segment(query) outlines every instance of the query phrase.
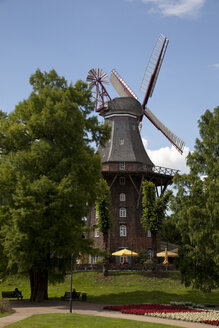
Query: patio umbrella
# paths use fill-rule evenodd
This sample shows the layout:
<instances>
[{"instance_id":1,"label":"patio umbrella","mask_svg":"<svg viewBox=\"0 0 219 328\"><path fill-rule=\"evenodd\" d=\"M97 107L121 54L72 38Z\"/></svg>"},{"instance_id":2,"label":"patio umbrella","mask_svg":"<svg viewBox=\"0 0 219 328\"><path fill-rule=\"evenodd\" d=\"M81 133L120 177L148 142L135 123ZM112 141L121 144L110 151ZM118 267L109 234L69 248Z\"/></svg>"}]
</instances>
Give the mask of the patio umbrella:
<instances>
[{"instance_id":1,"label":"patio umbrella","mask_svg":"<svg viewBox=\"0 0 219 328\"><path fill-rule=\"evenodd\" d=\"M122 250L112 253L113 256L138 256L138 253L132 251L127 249L122 249Z\"/></svg>"},{"instance_id":2,"label":"patio umbrella","mask_svg":"<svg viewBox=\"0 0 219 328\"><path fill-rule=\"evenodd\" d=\"M165 250L165 258L163 262L163 264L168 264L168 252L166 247Z\"/></svg>"},{"instance_id":3,"label":"patio umbrella","mask_svg":"<svg viewBox=\"0 0 219 328\"><path fill-rule=\"evenodd\" d=\"M177 257L178 255L179 254L169 251L167 251L167 256L170 257ZM160 252L156 254L158 258L159 257L164 257L165 259L165 251L161 251L163 252Z\"/></svg>"}]
</instances>

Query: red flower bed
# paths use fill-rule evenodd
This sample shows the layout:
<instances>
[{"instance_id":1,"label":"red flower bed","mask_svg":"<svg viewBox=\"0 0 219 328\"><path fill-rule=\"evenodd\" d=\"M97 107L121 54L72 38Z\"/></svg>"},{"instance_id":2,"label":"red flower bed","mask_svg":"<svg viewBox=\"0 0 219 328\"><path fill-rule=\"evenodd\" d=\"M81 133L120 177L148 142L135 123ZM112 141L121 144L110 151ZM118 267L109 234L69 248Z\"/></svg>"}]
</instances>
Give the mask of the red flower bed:
<instances>
[{"instance_id":1,"label":"red flower bed","mask_svg":"<svg viewBox=\"0 0 219 328\"><path fill-rule=\"evenodd\" d=\"M219 326L219 321L217 320L204 320L199 322L207 324L212 325Z\"/></svg>"},{"instance_id":2,"label":"red flower bed","mask_svg":"<svg viewBox=\"0 0 219 328\"><path fill-rule=\"evenodd\" d=\"M121 313L130 314L140 315L144 315L147 311L148 310L142 309L121 309Z\"/></svg>"},{"instance_id":3,"label":"red flower bed","mask_svg":"<svg viewBox=\"0 0 219 328\"><path fill-rule=\"evenodd\" d=\"M162 309L171 310L190 310L192 310L187 307L180 307L167 305L153 304L135 304L131 305L113 306L105 306L104 309L112 310L116 311L120 311L124 309L140 309L153 310L157 312L157 310L164 310Z\"/></svg>"},{"instance_id":4,"label":"red flower bed","mask_svg":"<svg viewBox=\"0 0 219 328\"><path fill-rule=\"evenodd\" d=\"M104 309L112 310L115 311L119 311L123 313L130 314L143 315L146 313L160 313L179 312L203 312L203 310L197 310L191 309L187 307L181 307L165 305L155 304L135 304L133 305L113 306L105 306Z\"/></svg>"},{"instance_id":5,"label":"red flower bed","mask_svg":"<svg viewBox=\"0 0 219 328\"><path fill-rule=\"evenodd\" d=\"M141 315L145 315L145 313L165 313L186 312L208 312L210 311L196 309L192 309L188 307L166 305L154 304L135 304L131 305L127 305L117 306L119 305L111 306L105 306L104 309L106 309L114 311L120 311L121 313L130 314ZM219 326L219 321L217 320L202 320L201 323L203 323L211 325Z\"/></svg>"}]
</instances>

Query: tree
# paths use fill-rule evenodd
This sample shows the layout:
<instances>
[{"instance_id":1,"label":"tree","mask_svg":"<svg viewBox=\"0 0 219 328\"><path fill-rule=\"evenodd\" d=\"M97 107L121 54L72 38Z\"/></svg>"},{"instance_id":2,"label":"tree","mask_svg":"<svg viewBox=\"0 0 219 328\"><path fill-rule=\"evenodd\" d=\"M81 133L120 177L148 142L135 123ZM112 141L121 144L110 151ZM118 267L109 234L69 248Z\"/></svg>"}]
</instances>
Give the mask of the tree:
<instances>
[{"instance_id":1,"label":"tree","mask_svg":"<svg viewBox=\"0 0 219 328\"><path fill-rule=\"evenodd\" d=\"M191 286L205 291L209 291L214 288L217 288L219 284L219 224L219 178L218 174L219 170L219 106L211 113L208 109L198 122L199 130L201 139L197 138L195 143L194 152L189 154L187 158L187 164L190 168L190 173L181 175L177 174L174 179L175 186L177 193L172 203L172 207L177 225L182 237L182 245L179 250L179 268L181 272L182 281L187 286Z\"/></svg>"},{"instance_id":2,"label":"tree","mask_svg":"<svg viewBox=\"0 0 219 328\"><path fill-rule=\"evenodd\" d=\"M96 185L101 173L101 161L99 156L90 144L104 144L109 135L109 128L98 123L97 117L91 115L94 106L91 100L91 94L86 84L81 81L68 85L66 80L53 70L48 73L38 70L30 78L30 83L33 87L33 91L27 100L20 102L8 116L2 114L0 118L0 151L1 155L0 162L0 224L1 228L0 232L1 242L8 259L8 266L20 272L27 273L30 278L32 301L40 301L48 298L48 280L55 282L62 279L70 265L71 254L89 249L91 241L82 238L85 225L83 218L87 215L96 198Z\"/></svg>"},{"instance_id":3,"label":"tree","mask_svg":"<svg viewBox=\"0 0 219 328\"><path fill-rule=\"evenodd\" d=\"M111 194L110 189L106 181L102 178L101 178L98 183L97 188L96 211L97 211L98 219L98 225L99 231L101 231L103 235L103 240L105 255L103 262L103 272L104 276L108 276L108 260L107 255L108 241L108 237L109 231L112 226L112 205Z\"/></svg>"},{"instance_id":4,"label":"tree","mask_svg":"<svg viewBox=\"0 0 219 328\"><path fill-rule=\"evenodd\" d=\"M143 211L141 221L141 223L145 231L149 230L151 231L153 256L154 268L155 269L156 260L157 246L157 232L161 229L162 223L165 217L165 212L167 208L172 192L169 190L164 192L160 197L156 197L156 190L155 185L151 182L145 180L142 185L143 200L142 198Z\"/></svg>"},{"instance_id":5,"label":"tree","mask_svg":"<svg viewBox=\"0 0 219 328\"><path fill-rule=\"evenodd\" d=\"M170 216L166 218L163 221L161 229L159 232L160 239L163 241L179 245L181 244L181 235L179 230L177 227L176 223L173 219L172 216Z\"/></svg>"}]
</instances>

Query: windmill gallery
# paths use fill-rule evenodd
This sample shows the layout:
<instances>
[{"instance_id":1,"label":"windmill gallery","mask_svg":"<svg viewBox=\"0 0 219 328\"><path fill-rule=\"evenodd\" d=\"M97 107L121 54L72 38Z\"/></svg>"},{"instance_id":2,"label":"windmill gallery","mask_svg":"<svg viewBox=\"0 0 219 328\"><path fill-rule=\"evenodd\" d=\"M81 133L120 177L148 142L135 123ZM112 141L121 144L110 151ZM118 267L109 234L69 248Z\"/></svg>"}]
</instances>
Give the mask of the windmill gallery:
<instances>
[{"instance_id":1,"label":"windmill gallery","mask_svg":"<svg viewBox=\"0 0 219 328\"><path fill-rule=\"evenodd\" d=\"M120 97L111 99L104 85L110 83L106 80L107 74L103 73L101 69L91 69L87 77L87 81L90 82L90 86L96 88L96 110L105 120L111 127L111 134L110 138L104 147L100 147L98 151L101 157L102 163L102 175L110 187L112 199L112 210L113 226L109 233L108 244L108 249L111 254L122 249L129 249L136 253L140 250L145 250L150 257L152 244L150 231L145 232L140 222L142 211L142 207L141 203L142 197L142 181L147 180L152 182L156 185L157 196L161 195L172 182L173 177L177 170L155 166L149 157L143 145L140 133L140 129L143 117L146 116L155 127L162 132L182 155L184 142L168 129L147 107L148 100L152 95L154 88L168 44L168 39L160 35L155 45L146 68L141 88L145 95L142 105L137 99L136 95L116 71L114 68L111 73L110 82ZM95 247L103 250L103 238L97 227L97 217L95 205L87 217L87 225L92 228L89 237L93 238ZM90 256L89 262L94 263L95 259Z\"/></svg>"}]
</instances>

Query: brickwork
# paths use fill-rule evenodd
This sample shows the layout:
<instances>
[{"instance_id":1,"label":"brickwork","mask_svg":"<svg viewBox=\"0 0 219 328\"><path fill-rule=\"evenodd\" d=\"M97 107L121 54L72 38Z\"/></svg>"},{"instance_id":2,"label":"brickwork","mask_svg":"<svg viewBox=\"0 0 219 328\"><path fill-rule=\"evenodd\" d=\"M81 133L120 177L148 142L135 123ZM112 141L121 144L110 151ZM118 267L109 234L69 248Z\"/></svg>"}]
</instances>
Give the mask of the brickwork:
<instances>
[{"instance_id":1,"label":"brickwork","mask_svg":"<svg viewBox=\"0 0 219 328\"><path fill-rule=\"evenodd\" d=\"M152 240L145 232L140 222L142 211L141 201L142 203L141 187L143 180L153 181L157 188L157 192L163 192L172 181L171 171L164 169L155 170L155 166L149 158L142 142L137 123L139 118L143 114L141 104L135 99L131 97L120 97L109 101L106 109L100 113L111 128L111 135L104 147L100 147L98 151L101 157L102 163L102 175L110 187L112 198L112 206L113 226L109 234L108 248L110 253L118 250L122 248L127 248L135 252L152 248ZM92 228L88 236L94 240L94 247L103 248L103 240L101 232L98 237L96 212L94 207L88 216L87 225ZM158 250L159 248L159 236L158 238Z\"/></svg>"},{"instance_id":2,"label":"brickwork","mask_svg":"<svg viewBox=\"0 0 219 328\"><path fill-rule=\"evenodd\" d=\"M130 176L126 171L117 175L115 179L115 174L109 174L104 177L110 186L112 184L111 188L112 202L113 206L112 208L113 226L109 234L109 241L108 246L110 253L111 253L122 248L127 248L137 252L140 250L151 248L151 238L148 237L140 222L142 212L141 199L141 189L142 175L137 174ZM89 236L94 239L94 247L103 248L103 240L102 235L100 232L99 237L95 236L95 230L97 227L97 222L95 206L90 213L88 219L89 224L87 224L93 228ZM126 235L121 236L120 229L121 226L125 226L126 230ZM120 212L121 209L125 209L126 213L123 217ZM125 194L125 200L120 200L120 195ZM125 184L121 184L120 178L125 178Z\"/></svg>"}]
</instances>

